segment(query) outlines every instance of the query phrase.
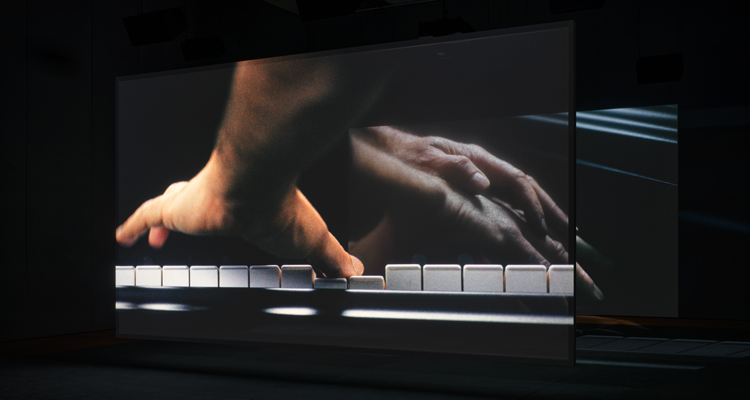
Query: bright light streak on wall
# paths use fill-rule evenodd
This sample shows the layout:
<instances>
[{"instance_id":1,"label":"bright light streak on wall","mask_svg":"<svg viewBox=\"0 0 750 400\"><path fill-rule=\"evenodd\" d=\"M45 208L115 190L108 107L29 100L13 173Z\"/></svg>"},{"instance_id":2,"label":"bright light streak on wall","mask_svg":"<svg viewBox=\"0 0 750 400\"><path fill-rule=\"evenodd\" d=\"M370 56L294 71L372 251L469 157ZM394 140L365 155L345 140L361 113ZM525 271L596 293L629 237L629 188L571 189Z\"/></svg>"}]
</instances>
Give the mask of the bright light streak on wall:
<instances>
[{"instance_id":1,"label":"bright light streak on wall","mask_svg":"<svg viewBox=\"0 0 750 400\"><path fill-rule=\"evenodd\" d=\"M443 312L421 311L383 310L359 309L350 309L342 312L342 316L354 318L389 319L412 320L425 320L440 321L463 322L478 322L501 323L524 324L571 325L575 322L572 316L531 315L519 314L498 314L476 313Z\"/></svg>"}]
</instances>

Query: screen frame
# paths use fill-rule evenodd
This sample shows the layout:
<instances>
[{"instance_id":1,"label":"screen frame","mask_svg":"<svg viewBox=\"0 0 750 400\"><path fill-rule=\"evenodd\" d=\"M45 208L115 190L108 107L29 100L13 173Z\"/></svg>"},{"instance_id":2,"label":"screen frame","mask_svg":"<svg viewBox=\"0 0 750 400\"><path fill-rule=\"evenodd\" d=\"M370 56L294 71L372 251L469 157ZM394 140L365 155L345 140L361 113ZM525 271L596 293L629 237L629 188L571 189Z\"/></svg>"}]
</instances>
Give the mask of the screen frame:
<instances>
[{"instance_id":1,"label":"screen frame","mask_svg":"<svg viewBox=\"0 0 750 400\"><path fill-rule=\"evenodd\" d=\"M571 265L575 265L575 171L576 167L575 140L576 117L575 92L575 23L571 21L559 22L457 35L447 37L421 38L415 41L409 41L379 44L366 46L309 53L289 55L252 60L257 63L297 60L301 59L341 55L360 52L372 52L443 43L454 41L477 39L502 35L506 36L547 30L564 28L568 30L569 39L568 56L570 66L568 84L568 163L569 167L568 216L570 222L568 226L568 251ZM207 71L232 67L233 63L220 64L120 77L116 78L116 110L120 110L119 84L125 81ZM505 360L517 362L541 362L548 364L573 365L575 361L575 323L573 323L569 337L568 359L563 361L547 360L542 361L523 358L510 358L505 356L449 353L437 353L459 356L501 358ZM125 337L149 339L161 339L218 343L226 343L226 341L207 339L194 340L178 337L149 336L139 335L120 335L120 320L118 315L117 322L118 337ZM120 118L119 111L116 115L116 175L119 181L120 167L119 136ZM277 343L281 346L327 348L327 346L304 343ZM331 349L359 351L385 351L382 349L335 346ZM120 213L120 188L118 183L116 187L115 212ZM395 349L386 351L396 353L410 353L408 350ZM575 309L575 296L569 296L574 311ZM118 247L116 251L116 259L120 260ZM422 350L413 353L424 354Z\"/></svg>"}]
</instances>

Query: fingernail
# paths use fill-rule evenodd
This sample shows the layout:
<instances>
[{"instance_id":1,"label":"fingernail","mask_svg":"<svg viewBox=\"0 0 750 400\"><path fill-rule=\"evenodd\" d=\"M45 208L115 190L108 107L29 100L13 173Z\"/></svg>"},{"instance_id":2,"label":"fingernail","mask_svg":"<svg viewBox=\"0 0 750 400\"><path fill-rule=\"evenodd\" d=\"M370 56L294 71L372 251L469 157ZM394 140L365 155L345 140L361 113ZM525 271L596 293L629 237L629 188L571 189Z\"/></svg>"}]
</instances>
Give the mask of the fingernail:
<instances>
[{"instance_id":1,"label":"fingernail","mask_svg":"<svg viewBox=\"0 0 750 400\"><path fill-rule=\"evenodd\" d=\"M604 300L604 295L602 291L595 285L597 284L592 284L593 289L595 297L599 300L599 301Z\"/></svg>"},{"instance_id":2,"label":"fingernail","mask_svg":"<svg viewBox=\"0 0 750 400\"><path fill-rule=\"evenodd\" d=\"M471 183L473 186L478 188L482 190L486 189L490 186L490 182L487 177L483 174L478 171L473 174L473 175L471 179Z\"/></svg>"},{"instance_id":3,"label":"fingernail","mask_svg":"<svg viewBox=\"0 0 750 400\"><path fill-rule=\"evenodd\" d=\"M540 263L539 260L536 256L532 255L530 255L528 259L528 264L537 265L543 265L548 268L551 264L550 262L546 260L542 260Z\"/></svg>"},{"instance_id":4,"label":"fingernail","mask_svg":"<svg viewBox=\"0 0 750 400\"><path fill-rule=\"evenodd\" d=\"M118 226L116 230L116 236L120 236L119 235L122 230L122 225L120 226Z\"/></svg>"}]
</instances>

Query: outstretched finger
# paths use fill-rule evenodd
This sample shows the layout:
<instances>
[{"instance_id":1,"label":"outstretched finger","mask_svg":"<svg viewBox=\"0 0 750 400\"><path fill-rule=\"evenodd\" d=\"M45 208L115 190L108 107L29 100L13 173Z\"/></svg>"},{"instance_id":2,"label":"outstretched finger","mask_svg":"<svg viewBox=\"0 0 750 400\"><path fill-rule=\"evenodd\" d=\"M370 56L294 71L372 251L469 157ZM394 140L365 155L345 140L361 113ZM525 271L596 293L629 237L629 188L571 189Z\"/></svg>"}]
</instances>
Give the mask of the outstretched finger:
<instances>
[{"instance_id":1,"label":"outstretched finger","mask_svg":"<svg viewBox=\"0 0 750 400\"><path fill-rule=\"evenodd\" d=\"M552 229L560 234L564 234L567 238L568 226L568 217L557 205L551 197L547 194L533 177L527 176L528 180L534 189L543 209L543 211L547 218Z\"/></svg>"},{"instance_id":2,"label":"outstretched finger","mask_svg":"<svg viewBox=\"0 0 750 400\"><path fill-rule=\"evenodd\" d=\"M323 242L308 255L307 259L315 269L321 272L328 278L348 278L352 276L362 275L364 268L363 264L357 257L353 256L346 252L336 238L329 232Z\"/></svg>"},{"instance_id":3,"label":"outstretched finger","mask_svg":"<svg viewBox=\"0 0 750 400\"><path fill-rule=\"evenodd\" d=\"M588 294L600 301L604 299L604 295L602 291L596 285L593 280L577 262L575 267L576 277L576 288L582 290L583 292Z\"/></svg>"},{"instance_id":4,"label":"outstretched finger","mask_svg":"<svg viewBox=\"0 0 750 400\"><path fill-rule=\"evenodd\" d=\"M576 243L577 257L586 263L590 261L592 266L592 264L606 268L614 268L614 263L595 248L579 236L576 234Z\"/></svg>"},{"instance_id":5,"label":"outstretched finger","mask_svg":"<svg viewBox=\"0 0 750 400\"><path fill-rule=\"evenodd\" d=\"M143 203L121 226L117 228L116 235L117 242L125 246L133 246L137 241L149 228L163 225L162 214L162 210L164 203L163 196L159 196Z\"/></svg>"},{"instance_id":6,"label":"outstretched finger","mask_svg":"<svg viewBox=\"0 0 750 400\"><path fill-rule=\"evenodd\" d=\"M549 236L542 238L527 235L529 242L549 261L554 264L567 264L570 262L569 258L569 254L563 245L559 242L554 240Z\"/></svg>"},{"instance_id":7,"label":"outstretched finger","mask_svg":"<svg viewBox=\"0 0 750 400\"><path fill-rule=\"evenodd\" d=\"M519 232L513 239L512 245L516 252L520 253L522 260L527 260L526 263L537 265L545 265L543 266L548 267L552 264Z\"/></svg>"},{"instance_id":8,"label":"outstretched finger","mask_svg":"<svg viewBox=\"0 0 750 400\"><path fill-rule=\"evenodd\" d=\"M531 234L531 229L523 216L519 215L519 211L511 209L506 203L500 201L495 203L506 208L514 218L521 233L537 251L553 264L566 264L570 263L569 254L565 246L560 242L555 240L548 235L541 237Z\"/></svg>"},{"instance_id":9,"label":"outstretched finger","mask_svg":"<svg viewBox=\"0 0 750 400\"><path fill-rule=\"evenodd\" d=\"M362 274L364 269L360 260L349 255L335 237L331 234L322 218L301 192L296 188L283 202L279 216L271 225L270 230L257 236L245 236L246 239L279 256L286 257L307 259L314 269L328 278L348 277Z\"/></svg>"}]
</instances>

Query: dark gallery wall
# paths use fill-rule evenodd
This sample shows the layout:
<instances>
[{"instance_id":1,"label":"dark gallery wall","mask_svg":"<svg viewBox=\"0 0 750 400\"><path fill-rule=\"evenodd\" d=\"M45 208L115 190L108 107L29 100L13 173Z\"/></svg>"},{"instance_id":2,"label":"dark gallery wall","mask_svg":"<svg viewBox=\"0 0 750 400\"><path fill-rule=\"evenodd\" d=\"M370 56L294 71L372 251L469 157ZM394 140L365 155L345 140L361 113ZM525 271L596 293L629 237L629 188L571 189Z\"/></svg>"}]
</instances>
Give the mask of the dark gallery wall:
<instances>
[{"instance_id":1,"label":"dark gallery wall","mask_svg":"<svg viewBox=\"0 0 750 400\"><path fill-rule=\"evenodd\" d=\"M114 328L114 229L120 221L115 221L115 77L266 57L417 39L419 22L439 19L442 8L440 2L429 2L357 12L354 16L302 23L299 17L261 1L99 1L71 2L33 1L4 1L0 7L3 37L0 126L2 133L2 229L0 279L0 341ZM552 15L547 0L448 0L449 16L460 16L478 31L574 19L577 24L577 104L579 110L678 104L680 111L680 318L750 319L749 201L750 197L750 133L748 129L748 86L749 8L746 2L659 1L608 1L600 8ZM185 33L169 43L131 47L121 18L173 7L184 7L190 25ZM680 82L638 85L636 71L638 57L682 52L685 68ZM179 46L185 39L219 34L227 50L222 56L185 63Z\"/></svg>"}]
</instances>

